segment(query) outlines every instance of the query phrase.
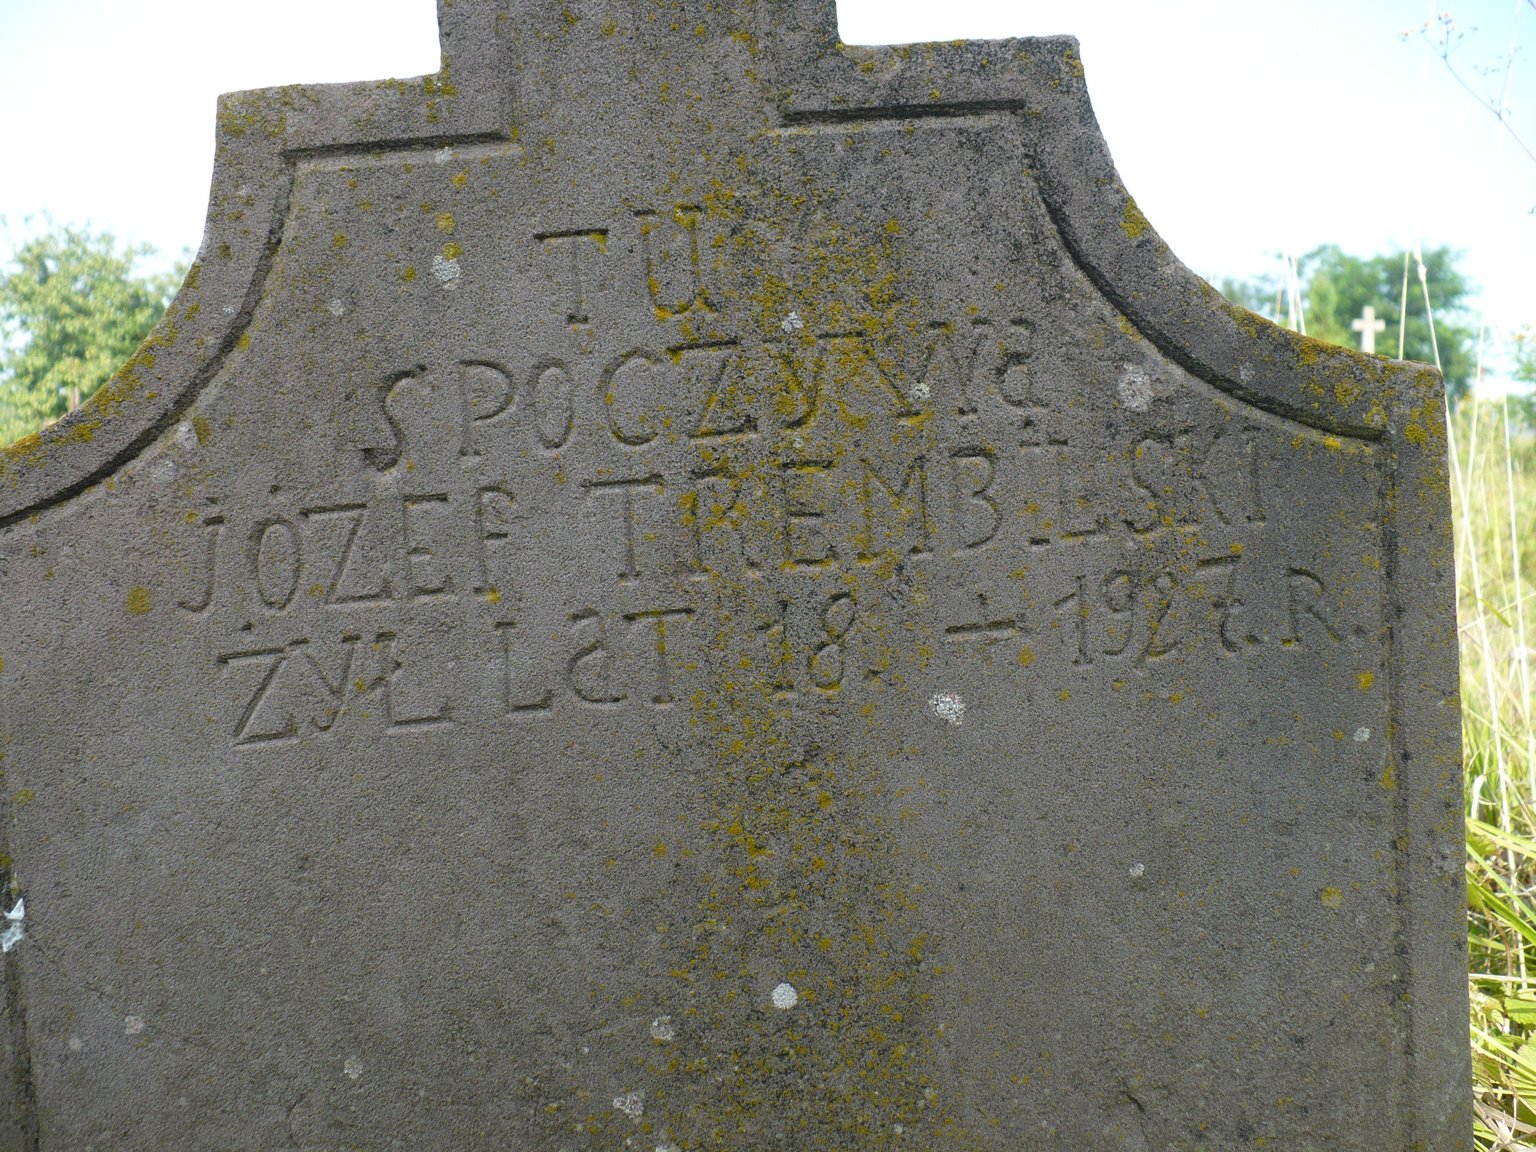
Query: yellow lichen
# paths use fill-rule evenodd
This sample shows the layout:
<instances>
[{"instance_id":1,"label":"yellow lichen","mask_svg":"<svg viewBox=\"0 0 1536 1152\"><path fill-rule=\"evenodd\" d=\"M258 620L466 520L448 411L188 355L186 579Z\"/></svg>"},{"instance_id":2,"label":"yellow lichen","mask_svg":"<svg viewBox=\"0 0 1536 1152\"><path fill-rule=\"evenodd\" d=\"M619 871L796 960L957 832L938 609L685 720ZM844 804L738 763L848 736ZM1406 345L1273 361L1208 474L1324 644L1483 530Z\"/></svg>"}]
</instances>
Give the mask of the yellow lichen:
<instances>
[{"instance_id":1,"label":"yellow lichen","mask_svg":"<svg viewBox=\"0 0 1536 1152\"><path fill-rule=\"evenodd\" d=\"M1121 225L1123 231L1133 241L1140 239L1151 227L1150 223L1138 207L1133 198L1127 197L1124 208Z\"/></svg>"}]
</instances>

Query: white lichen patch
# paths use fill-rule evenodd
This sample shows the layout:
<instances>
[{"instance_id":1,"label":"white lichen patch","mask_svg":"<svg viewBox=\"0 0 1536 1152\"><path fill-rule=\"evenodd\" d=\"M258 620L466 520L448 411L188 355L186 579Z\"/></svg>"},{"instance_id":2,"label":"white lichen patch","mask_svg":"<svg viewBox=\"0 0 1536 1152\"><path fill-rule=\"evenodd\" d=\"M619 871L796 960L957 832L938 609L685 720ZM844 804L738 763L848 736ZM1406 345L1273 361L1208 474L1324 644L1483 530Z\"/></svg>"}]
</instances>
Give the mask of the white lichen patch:
<instances>
[{"instance_id":1,"label":"white lichen patch","mask_svg":"<svg viewBox=\"0 0 1536 1152\"><path fill-rule=\"evenodd\" d=\"M920 380L912 386L910 395L912 399L918 402L925 402L931 397L932 391L930 384L926 381Z\"/></svg>"},{"instance_id":2,"label":"white lichen patch","mask_svg":"<svg viewBox=\"0 0 1536 1152\"><path fill-rule=\"evenodd\" d=\"M1129 869L1129 876L1134 879L1142 877L1145 873L1145 864L1141 862L1134 862Z\"/></svg>"},{"instance_id":3,"label":"white lichen patch","mask_svg":"<svg viewBox=\"0 0 1536 1152\"><path fill-rule=\"evenodd\" d=\"M804 328L804 323L796 311L791 311L780 323L781 330L787 333L791 333L799 331Z\"/></svg>"},{"instance_id":4,"label":"white lichen patch","mask_svg":"<svg viewBox=\"0 0 1536 1152\"><path fill-rule=\"evenodd\" d=\"M434 154L433 161L435 165L441 165L446 163L451 160L454 154L452 147L446 146Z\"/></svg>"},{"instance_id":5,"label":"white lichen patch","mask_svg":"<svg viewBox=\"0 0 1536 1152\"><path fill-rule=\"evenodd\" d=\"M1134 411L1145 411L1151 404L1153 397L1153 390L1146 372L1141 368L1131 365L1126 365L1118 382L1117 389L1122 405Z\"/></svg>"},{"instance_id":6,"label":"white lichen patch","mask_svg":"<svg viewBox=\"0 0 1536 1152\"><path fill-rule=\"evenodd\" d=\"M344 301L340 299L332 299L328 305L328 309L331 315L338 318L343 317L346 313L347 309Z\"/></svg>"},{"instance_id":7,"label":"white lichen patch","mask_svg":"<svg viewBox=\"0 0 1536 1152\"><path fill-rule=\"evenodd\" d=\"M136 1015L128 1015L124 1017L124 1027L125 1035L132 1036L140 1034L145 1030L146 1022L142 1016Z\"/></svg>"},{"instance_id":8,"label":"white lichen patch","mask_svg":"<svg viewBox=\"0 0 1536 1152\"><path fill-rule=\"evenodd\" d=\"M653 1039L660 1042L670 1042L676 1038L676 1028L670 1016L663 1015L653 1020L650 1026L650 1033Z\"/></svg>"},{"instance_id":9,"label":"white lichen patch","mask_svg":"<svg viewBox=\"0 0 1536 1152\"><path fill-rule=\"evenodd\" d=\"M952 726L959 726L963 721L966 705L958 693L947 691L934 693L928 702L933 712Z\"/></svg>"},{"instance_id":10,"label":"white lichen patch","mask_svg":"<svg viewBox=\"0 0 1536 1152\"><path fill-rule=\"evenodd\" d=\"M348 1055L343 1062L343 1072L346 1077L354 1081L360 1078L364 1069L361 1061L356 1055Z\"/></svg>"},{"instance_id":11,"label":"white lichen patch","mask_svg":"<svg viewBox=\"0 0 1536 1152\"><path fill-rule=\"evenodd\" d=\"M1367 742L1370 738L1372 733L1370 728L1362 726L1356 729L1353 736L1354 742L1361 743Z\"/></svg>"},{"instance_id":12,"label":"white lichen patch","mask_svg":"<svg viewBox=\"0 0 1536 1152\"><path fill-rule=\"evenodd\" d=\"M775 1008L785 1011L792 1009L797 1005L799 998L797 990L787 982L781 982L771 991L771 1002Z\"/></svg>"},{"instance_id":13,"label":"white lichen patch","mask_svg":"<svg viewBox=\"0 0 1536 1152\"><path fill-rule=\"evenodd\" d=\"M434 257L433 264L433 275L445 289L453 290L457 288L461 274L461 270L457 258L446 257L440 254Z\"/></svg>"},{"instance_id":14,"label":"white lichen patch","mask_svg":"<svg viewBox=\"0 0 1536 1152\"><path fill-rule=\"evenodd\" d=\"M25 901L19 896L12 908L4 913L5 928L0 934L0 951L7 953L17 946L24 937Z\"/></svg>"},{"instance_id":15,"label":"white lichen patch","mask_svg":"<svg viewBox=\"0 0 1536 1152\"><path fill-rule=\"evenodd\" d=\"M613 1099L613 1107L633 1120L639 1121L644 1113L645 1095L643 1091L635 1091L622 1094Z\"/></svg>"}]
</instances>

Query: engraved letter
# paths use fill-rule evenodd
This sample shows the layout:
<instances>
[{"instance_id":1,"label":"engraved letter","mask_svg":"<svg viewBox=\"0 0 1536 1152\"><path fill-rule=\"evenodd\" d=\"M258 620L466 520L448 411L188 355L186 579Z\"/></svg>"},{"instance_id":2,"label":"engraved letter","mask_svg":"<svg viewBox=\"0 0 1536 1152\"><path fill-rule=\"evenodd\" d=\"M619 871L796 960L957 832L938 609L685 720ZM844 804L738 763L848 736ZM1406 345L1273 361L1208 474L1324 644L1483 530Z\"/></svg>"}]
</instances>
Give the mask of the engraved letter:
<instances>
[{"instance_id":1,"label":"engraved letter","mask_svg":"<svg viewBox=\"0 0 1536 1152\"><path fill-rule=\"evenodd\" d=\"M461 361L459 365L459 385L462 409L460 457L477 457L482 455L475 442L474 430L476 426L497 419L512 409L517 399L517 387L510 375L498 365L481 361Z\"/></svg>"},{"instance_id":2,"label":"engraved letter","mask_svg":"<svg viewBox=\"0 0 1536 1152\"><path fill-rule=\"evenodd\" d=\"M908 555L923 555L929 551L928 540L927 484L924 458L919 456L907 467L897 487L880 476L871 460L864 459L861 495L864 524L863 547L857 555L858 562L869 563L879 554L891 550L889 546L877 548L875 511L872 500L874 483L884 490L886 502L897 514L897 531L881 533L881 543L905 537L905 526L915 520L917 539L908 550ZM910 501L907 494L916 477L916 492Z\"/></svg>"},{"instance_id":3,"label":"engraved letter","mask_svg":"<svg viewBox=\"0 0 1536 1152\"><path fill-rule=\"evenodd\" d=\"M282 611L289 605L298 587L302 562L302 547L299 532L291 522L279 517L259 522L253 529L251 536L251 561L254 584L263 604L275 611Z\"/></svg>"},{"instance_id":4,"label":"engraved letter","mask_svg":"<svg viewBox=\"0 0 1536 1152\"><path fill-rule=\"evenodd\" d=\"M957 555L981 547L993 539L1002 516L997 503L989 494L997 470L991 451L984 448L961 448L950 454L954 482L955 518L955 535L961 541L952 554Z\"/></svg>"},{"instance_id":5,"label":"engraved letter","mask_svg":"<svg viewBox=\"0 0 1536 1152\"><path fill-rule=\"evenodd\" d=\"M652 696L652 702L659 707L669 706L673 701L671 689L671 665L668 657L667 634L667 621L673 619L687 620L693 613L690 608L667 610L653 610L628 614L623 618L632 625L654 623L656 662L656 686Z\"/></svg>"},{"instance_id":6,"label":"engraved letter","mask_svg":"<svg viewBox=\"0 0 1536 1152\"><path fill-rule=\"evenodd\" d=\"M837 552L822 532L819 525L825 514L820 508L808 503L813 499L817 476L832 470L833 463L825 461L793 461L780 464L784 487L783 502L785 519L784 540L786 564L795 569L815 569L829 567L836 562Z\"/></svg>"},{"instance_id":7,"label":"engraved letter","mask_svg":"<svg viewBox=\"0 0 1536 1152\"><path fill-rule=\"evenodd\" d=\"M211 606L214 594L217 563L217 545L225 523L224 518L218 514L204 518L203 524L208 530L206 571L207 577L204 590L198 598L180 601L178 606L192 614L199 614L205 611Z\"/></svg>"},{"instance_id":8,"label":"engraved letter","mask_svg":"<svg viewBox=\"0 0 1536 1152\"><path fill-rule=\"evenodd\" d=\"M328 582L324 588L323 602L328 605L342 606L377 602L392 599L393 591L386 576L381 575L371 590L344 590L343 585L353 586L357 580L348 578L352 570L352 561L358 537L367 512L365 503L305 509L303 514L307 521L318 522L337 520L342 522L341 541Z\"/></svg>"},{"instance_id":9,"label":"engraved letter","mask_svg":"<svg viewBox=\"0 0 1536 1152\"><path fill-rule=\"evenodd\" d=\"M288 652L281 647L220 655L217 660L222 667L234 667L248 663L264 663L265 665L255 691L237 723L233 736L233 745L239 747L288 740L297 738L297 726L290 710L285 723L276 728L255 724L257 716L288 658Z\"/></svg>"},{"instance_id":10,"label":"engraved letter","mask_svg":"<svg viewBox=\"0 0 1536 1152\"><path fill-rule=\"evenodd\" d=\"M1320 626L1326 636L1336 644L1341 641L1342 636L1321 612L1321 603L1326 589L1323 581L1312 572L1298 568L1292 568L1287 571L1287 598L1291 632L1281 640L1284 646L1304 645L1302 633L1304 618L1309 618L1314 622L1312 627Z\"/></svg>"},{"instance_id":11,"label":"engraved letter","mask_svg":"<svg viewBox=\"0 0 1536 1152\"><path fill-rule=\"evenodd\" d=\"M669 273L669 266L676 267L679 263L673 253L661 247L654 235L659 229L657 212L647 210L636 212L646 264L647 290L658 319L664 321L691 311L709 312L714 310L703 283L697 227L703 213L698 205L682 204L673 209L672 216L678 227L686 234L688 267L685 273ZM679 279L683 282L679 293Z\"/></svg>"},{"instance_id":12,"label":"engraved letter","mask_svg":"<svg viewBox=\"0 0 1536 1152\"><path fill-rule=\"evenodd\" d=\"M356 646L360 636L344 635L342 639L344 653L334 681L326 675L320 665L308 651L307 642L299 642L291 647L305 646L300 649L315 675L329 695L331 702L320 715L312 718L311 723L320 732L329 731L345 704L345 693L350 681Z\"/></svg>"},{"instance_id":13,"label":"engraved letter","mask_svg":"<svg viewBox=\"0 0 1536 1152\"><path fill-rule=\"evenodd\" d=\"M518 518L515 512L515 497L502 487L487 487L479 490L475 509L480 565L480 580L475 592L483 595L495 588L491 575L491 545L493 541L503 541L507 539L511 525Z\"/></svg>"},{"instance_id":14,"label":"engraved letter","mask_svg":"<svg viewBox=\"0 0 1536 1152\"><path fill-rule=\"evenodd\" d=\"M665 381L657 382L658 375L665 372L666 361L657 353L644 349L637 349L624 354L610 364L601 376L602 398L608 412L607 421L610 434L621 443L630 446L642 446L654 440L658 433L642 414L631 421L624 411L622 393L632 393L637 396L661 397L671 394L671 385Z\"/></svg>"},{"instance_id":15,"label":"engraved letter","mask_svg":"<svg viewBox=\"0 0 1536 1152\"><path fill-rule=\"evenodd\" d=\"M519 682L530 671L527 650L514 644L515 621L496 623L495 628L502 639L503 651L503 713L514 716L548 713L551 709L552 691L546 687L543 692L521 688Z\"/></svg>"},{"instance_id":16,"label":"engraved letter","mask_svg":"<svg viewBox=\"0 0 1536 1152\"><path fill-rule=\"evenodd\" d=\"M589 481L586 486L590 494L621 494L623 498L624 548L624 565L619 575L620 582L630 583L638 579L639 571L637 566L635 493L637 489L648 489L653 494L661 492L661 475L653 474L642 478L616 481Z\"/></svg>"},{"instance_id":17,"label":"engraved letter","mask_svg":"<svg viewBox=\"0 0 1536 1152\"><path fill-rule=\"evenodd\" d=\"M378 633L372 648L381 653L382 670L367 686L368 692L377 689L382 692L389 733L399 733L452 726L452 708L445 698L435 713L416 712L412 715L401 715L400 698L403 689L413 696L420 696L420 690L410 692L412 685L397 682L397 678L405 669L397 654L397 635L392 632Z\"/></svg>"},{"instance_id":18,"label":"engraved letter","mask_svg":"<svg viewBox=\"0 0 1536 1152\"><path fill-rule=\"evenodd\" d=\"M409 594L414 598L421 599L452 592L453 582L451 574L432 548L426 546L416 533L425 526L418 521L424 520L431 514L429 510L436 509L440 516L448 511L449 499L448 494L426 494L406 497L402 500L402 514L404 537L406 546L405 563Z\"/></svg>"},{"instance_id":19,"label":"engraved letter","mask_svg":"<svg viewBox=\"0 0 1536 1152\"><path fill-rule=\"evenodd\" d=\"M727 380L727 370L735 363L739 369L737 341L725 341L711 344L679 346L668 351L676 362L688 361L683 366L688 376L703 379L701 413L690 438L696 440L752 437L756 435L757 422L743 393L746 382L740 370L733 379ZM693 364L709 356L717 358L694 370ZM689 388L689 400L693 398L694 388Z\"/></svg>"},{"instance_id":20,"label":"engraved letter","mask_svg":"<svg viewBox=\"0 0 1536 1152\"><path fill-rule=\"evenodd\" d=\"M530 388L539 440L545 449L554 450L563 447L571 437L574 421L574 411L572 401L572 383L566 366L558 360L548 360L534 366Z\"/></svg>"},{"instance_id":21,"label":"engraved letter","mask_svg":"<svg viewBox=\"0 0 1536 1152\"><path fill-rule=\"evenodd\" d=\"M624 694L614 691L610 683L612 658L606 644L606 630L603 618L594 610L588 609L571 615L571 621L578 625L590 622L596 625L596 638L578 650L570 659L567 666L567 680L570 687L579 699L593 705L616 705L626 698Z\"/></svg>"},{"instance_id":22,"label":"engraved letter","mask_svg":"<svg viewBox=\"0 0 1536 1152\"><path fill-rule=\"evenodd\" d=\"M931 321L928 326L930 341L923 366L915 378L927 386L935 402L942 397L955 403L957 414L963 417L974 416L977 410L973 387L982 339L990 321L984 317L973 317L967 330L945 321Z\"/></svg>"},{"instance_id":23,"label":"engraved letter","mask_svg":"<svg viewBox=\"0 0 1536 1152\"><path fill-rule=\"evenodd\" d=\"M541 233L534 236L552 253L565 253L568 263L568 302L565 318L567 325L574 328L590 325L589 313L582 270L582 257L584 253L605 253L607 246L608 230L603 229Z\"/></svg>"},{"instance_id":24,"label":"engraved letter","mask_svg":"<svg viewBox=\"0 0 1536 1152\"><path fill-rule=\"evenodd\" d=\"M417 365L412 368L391 375L378 390L379 413L388 429L389 442L374 445L364 448L363 455L368 464L380 472L390 471L397 463L404 450L405 436L403 429L391 410L391 404L400 385L423 374L426 370L424 365Z\"/></svg>"}]
</instances>

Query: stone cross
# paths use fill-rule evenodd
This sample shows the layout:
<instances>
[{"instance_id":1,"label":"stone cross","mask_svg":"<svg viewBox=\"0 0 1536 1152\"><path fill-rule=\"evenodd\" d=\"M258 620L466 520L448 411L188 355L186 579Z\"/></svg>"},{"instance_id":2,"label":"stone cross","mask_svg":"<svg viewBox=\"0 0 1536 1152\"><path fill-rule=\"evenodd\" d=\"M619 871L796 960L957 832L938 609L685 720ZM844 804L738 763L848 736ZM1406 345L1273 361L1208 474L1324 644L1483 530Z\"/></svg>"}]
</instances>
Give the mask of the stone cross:
<instances>
[{"instance_id":1,"label":"stone cross","mask_svg":"<svg viewBox=\"0 0 1536 1152\"><path fill-rule=\"evenodd\" d=\"M442 0L442 71L409 81L289 87L222 98L205 242L168 315L141 349L83 409L0 453L0 1147L681 1149L1460 1149L1470 1141L1455 603L1440 377L1304 340L1226 304L1172 255L1120 181L1094 121L1077 41L1060 37L893 48L842 45L829 0Z\"/></svg>"},{"instance_id":2,"label":"stone cross","mask_svg":"<svg viewBox=\"0 0 1536 1152\"><path fill-rule=\"evenodd\" d=\"M1377 333L1384 331L1386 326L1385 321L1377 318L1374 307L1366 304L1360 317L1352 321L1352 329L1361 334L1361 350L1367 354L1375 354Z\"/></svg>"}]
</instances>

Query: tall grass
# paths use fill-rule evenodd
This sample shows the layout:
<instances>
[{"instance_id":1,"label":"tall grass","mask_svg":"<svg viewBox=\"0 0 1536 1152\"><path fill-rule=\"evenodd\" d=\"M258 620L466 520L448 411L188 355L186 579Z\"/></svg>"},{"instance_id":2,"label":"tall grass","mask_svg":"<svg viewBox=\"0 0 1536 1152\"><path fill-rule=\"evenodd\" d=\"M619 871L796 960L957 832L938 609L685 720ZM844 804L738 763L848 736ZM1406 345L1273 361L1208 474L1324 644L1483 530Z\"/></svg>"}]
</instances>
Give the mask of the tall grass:
<instances>
[{"instance_id":1,"label":"tall grass","mask_svg":"<svg viewBox=\"0 0 1536 1152\"><path fill-rule=\"evenodd\" d=\"M1467 853L1471 1010L1477 1147L1488 1152L1536 1148L1536 721L1532 708L1536 674L1536 598L1536 434L1506 401L1466 401L1453 418L1453 498L1458 568L1464 745L1466 769Z\"/></svg>"}]
</instances>

